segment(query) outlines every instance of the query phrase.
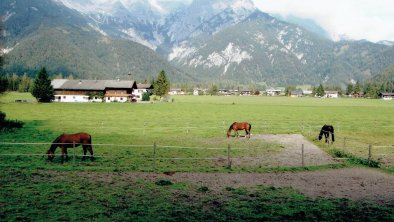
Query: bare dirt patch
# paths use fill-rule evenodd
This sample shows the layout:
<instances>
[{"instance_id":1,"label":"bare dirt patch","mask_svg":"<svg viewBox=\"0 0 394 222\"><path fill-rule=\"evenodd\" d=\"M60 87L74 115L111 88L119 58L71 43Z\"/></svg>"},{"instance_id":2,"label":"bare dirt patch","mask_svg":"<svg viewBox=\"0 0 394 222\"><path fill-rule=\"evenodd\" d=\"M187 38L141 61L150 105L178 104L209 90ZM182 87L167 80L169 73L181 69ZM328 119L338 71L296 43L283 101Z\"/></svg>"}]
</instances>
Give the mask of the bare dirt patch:
<instances>
[{"instance_id":1,"label":"bare dirt patch","mask_svg":"<svg viewBox=\"0 0 394 222\"><path fill-rule=\"evenodd\" d=\"M359 168L350 168L346 169L333 169L310 172L301 172L255 173L175 173L171 175L151 173L126 173L122 175L131 179L136 178L154 181L158 179L165 179L177 183L189 183L195 186L206 186L211 190L221 191L227 187L255 187L259 185L278 187L290 187L298 190L308 196L313 198L317 197L336 198L346 198L354 200L366 200L384 203L394 204L394 175L381 172L375 169Z\"/></svg>"},{"instance_id":2,"label":"bare dirt patch","mask_svg":"<svg viewBox=\"0 0 394 222\"><path fill-rule=\"evenodd\" d=\"M338 162L318 147L309 141L301 135L297 134L255 134L257 135L252 135L251 139L256 139L263 140L270 143L277 143L281 144L285 148L279 152L281 153L273 153L267 154L263 156L259 156L251 158L243 158L233 159L234 166L239 165L260 165L272 167L287 166L302 166L302 145L304 145L304 162L305 166L312 166L338 163Z\"/></svg>"}]
</instances>

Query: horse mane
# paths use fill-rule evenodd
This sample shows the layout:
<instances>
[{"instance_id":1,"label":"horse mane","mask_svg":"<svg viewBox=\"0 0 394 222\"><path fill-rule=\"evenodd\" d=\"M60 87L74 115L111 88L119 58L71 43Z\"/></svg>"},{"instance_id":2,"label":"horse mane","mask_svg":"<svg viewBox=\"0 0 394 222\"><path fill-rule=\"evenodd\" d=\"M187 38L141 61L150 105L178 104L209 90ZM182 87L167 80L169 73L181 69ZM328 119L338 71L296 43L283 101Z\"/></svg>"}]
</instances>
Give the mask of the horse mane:
<instances>
[{"instance_id":1,"label":"horse mane","mask_svg":"<svg viewBox=\"0 0 394 222\"><path fill-rule=\"evenodd\" d=\"M233 122L230 126L228 130L228 132L231 131L231 130L235 123L236 124L238 122Z\"/></svg>"},{"instance_id":2,"label":"horse mane","mask_svg":"<svg viewBox=\"0 0 394 222\"><path fill-rule=\"evenodd\" d=\"M47 151L53 151L59 146L59 142L61 138L62 138L64 134L62 134L56 138L52 143L49 150Z\"/></svg>"}]
</instances>

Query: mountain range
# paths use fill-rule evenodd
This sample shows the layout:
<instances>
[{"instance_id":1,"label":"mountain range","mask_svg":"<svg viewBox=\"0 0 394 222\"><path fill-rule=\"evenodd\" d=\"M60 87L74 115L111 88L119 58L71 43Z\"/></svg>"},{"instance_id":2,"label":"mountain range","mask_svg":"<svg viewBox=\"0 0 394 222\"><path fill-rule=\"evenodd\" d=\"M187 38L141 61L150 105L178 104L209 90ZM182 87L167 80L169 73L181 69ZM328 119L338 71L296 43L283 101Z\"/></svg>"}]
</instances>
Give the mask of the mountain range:
<instances>
[{"instance_id":1,"label":"mountain range","mask_svg":"<svg viewBox=\"0 0 394 222\"><path fill-rule=\"evenodd\" d=\"M274 17L257 9L252 0L204 0L182 1L159 0L1 0L0 9L6 29L6 62L4 72L28 73L33 76L40 67L45 66L50 73L72 74L80 78L97 79L129 78L128 74L140 81L156 77L159 71L164 69L172 82L187 82L204 83L231 81L243 84L277 85L306 84L315 85L321 83L345 85L349 82L366 80L378 75L394 64L394 45L387 41L377 43L349 40L336 42L327 38L327 33L313 22L298 19Z\"/></svg>"}]
</instances>

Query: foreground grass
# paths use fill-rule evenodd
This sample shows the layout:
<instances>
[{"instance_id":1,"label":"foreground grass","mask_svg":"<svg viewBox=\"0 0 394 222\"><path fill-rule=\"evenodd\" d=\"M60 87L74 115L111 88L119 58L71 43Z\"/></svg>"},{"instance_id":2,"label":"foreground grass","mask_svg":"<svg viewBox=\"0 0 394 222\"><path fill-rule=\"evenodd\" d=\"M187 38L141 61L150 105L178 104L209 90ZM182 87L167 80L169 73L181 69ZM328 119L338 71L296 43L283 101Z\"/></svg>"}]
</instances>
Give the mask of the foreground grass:
<instances>
[{"instance_id":1,"label":"foreground grass","mask_svg":"<svg viewBox=\"0 0 394 222\"><path fill-rule=\"evenodd\" d=\"M308 221L390 221L394 220L394 206L352 201L345 199L311 199L289 188L279 188L259 186L254 188L239 188L228 187L223 190L213 190L209 187L182 183L176 183L158 178L152 181L133 178L117 173L83 173L77 174L70 172L45 171L28 169L0 168L0 220L5 221L33 221L37 220L54 221L183 221L281 221L285 220Z\"/></svg>"}]
</instances>

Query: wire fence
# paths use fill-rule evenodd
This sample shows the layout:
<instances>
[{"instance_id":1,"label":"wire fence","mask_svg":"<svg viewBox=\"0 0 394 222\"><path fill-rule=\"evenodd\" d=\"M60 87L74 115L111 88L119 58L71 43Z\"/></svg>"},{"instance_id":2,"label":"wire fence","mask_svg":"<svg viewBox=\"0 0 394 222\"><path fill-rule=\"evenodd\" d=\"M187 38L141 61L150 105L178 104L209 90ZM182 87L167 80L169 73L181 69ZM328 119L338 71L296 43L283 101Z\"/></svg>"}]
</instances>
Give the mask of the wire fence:
<instances>
[{"instance_id":1,"label":"wire fence","mask_svg":"<svg viewBox=\"0 0 394 222\"><path fill-rule=\"evenodd\" d=\"M258 156L254 156L254 148L239 148L228 145L225 147L208 147L186 146L160 145L154 143L149 145L145 144L136 145L128 144L84 144L96 147L107 147L94 154L94 158L100 158L107 159L106 163L111 164L111 161L117 162L116 159L138 160L136 164L147 165L154 169L158 169L158 163L168 161L221 161L222 165L230 169L235 159L241 160L256 161L269 157L264 155ZM369 144L359 144L356 147L352 142L359 142L359 140L348 137L338 137L337 142L335 146L331 145L332 147L368 160L368 161L375 160L383 161L386 166L394 166L394 145L387 145L373 146ZM47 153L42 153L42 146L48 147L54 143L42 143L0 142L0 157L46 157ZM299 160L297 166L308 166L308 161L304 151L304 143L299 150ZM75 162L76 158L90 157L86 155L77 154L75 147L80 144L70 143L55 143L55 145L72 145L74 149L72 149L73 165ZM162 150L194 150L196 156L190 156L190 153L181 152L167 153ZM337 160L346 160L346 157L338 157ZM127 160L122 162L124 165L128 164ZM344 140L342 144L338 143L340 140ZM204 163L195 165L202 166ZM30 147L41 147L33 149ZM114 151L114 149L118 149L118 152ZM14 149L18 147L21 149ZM213 151L210 153L207 151Z\"/></svg>"}]
</instances>

